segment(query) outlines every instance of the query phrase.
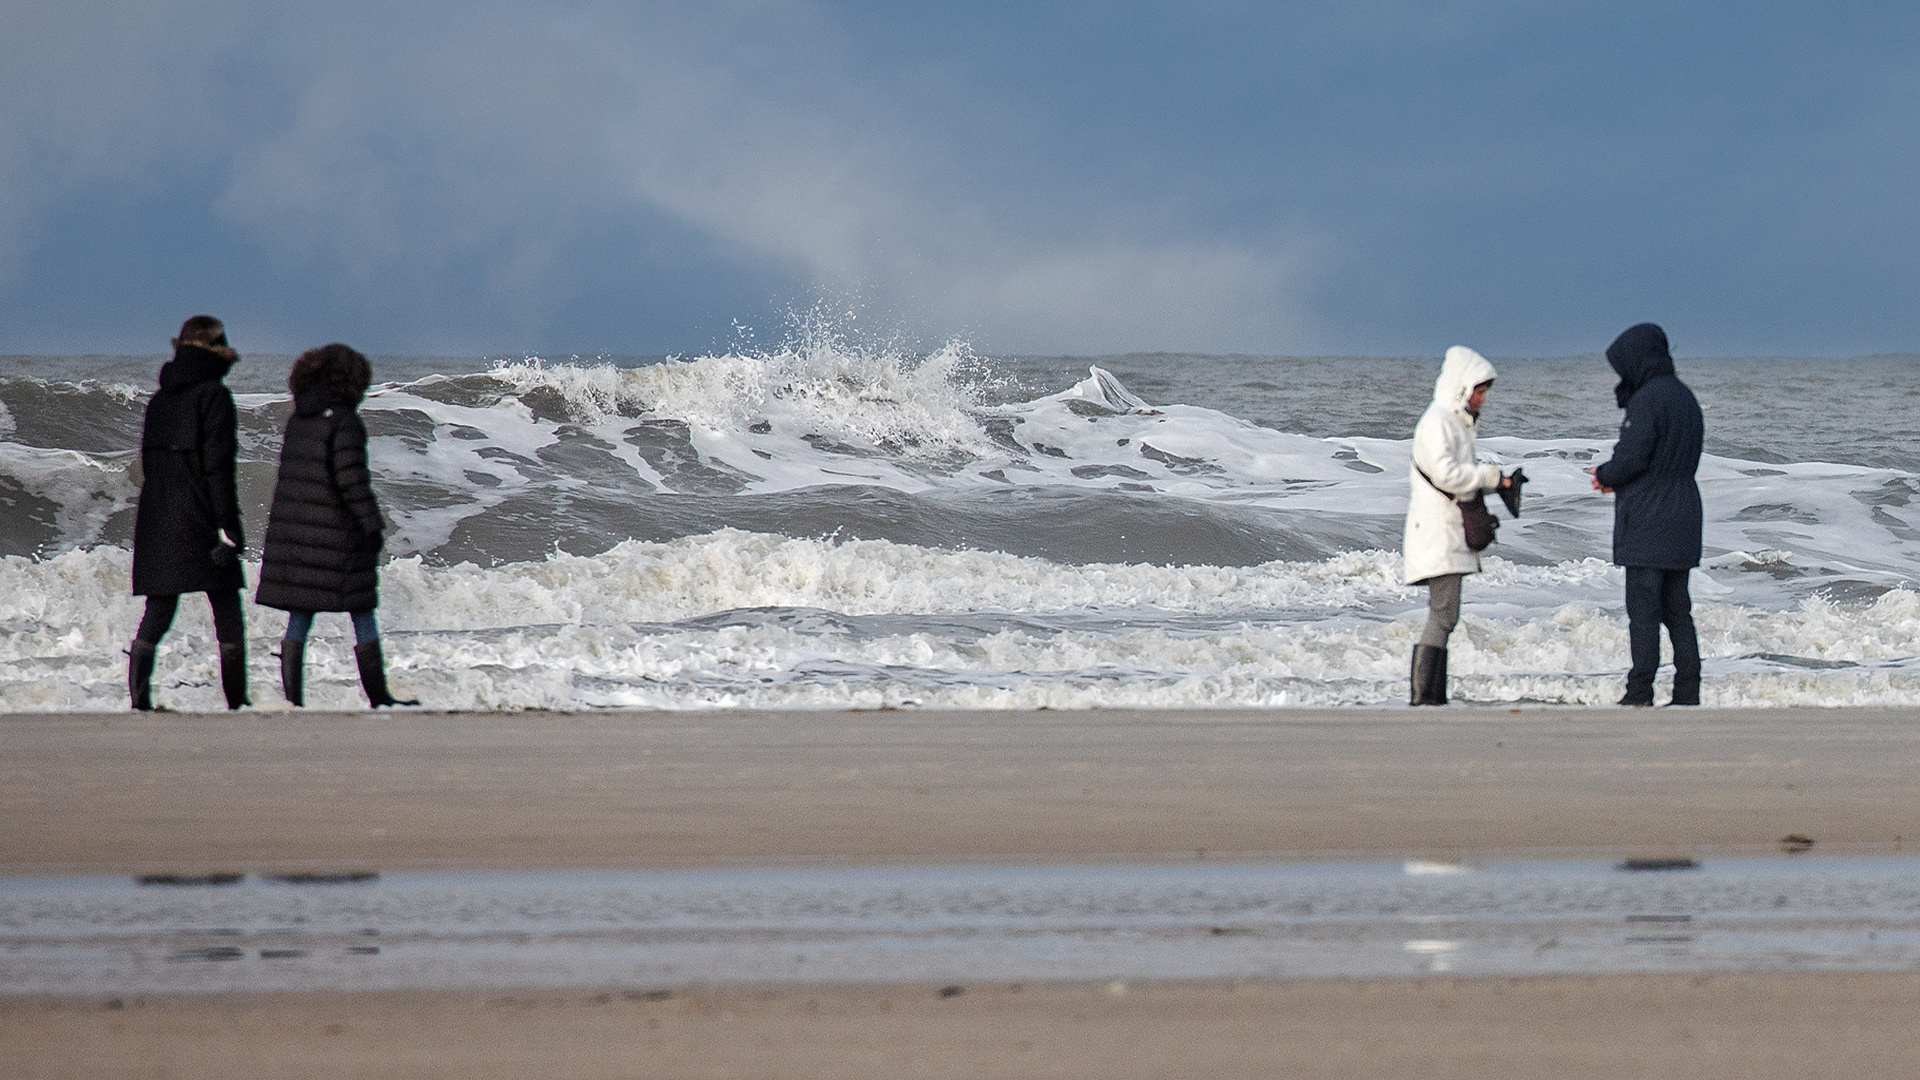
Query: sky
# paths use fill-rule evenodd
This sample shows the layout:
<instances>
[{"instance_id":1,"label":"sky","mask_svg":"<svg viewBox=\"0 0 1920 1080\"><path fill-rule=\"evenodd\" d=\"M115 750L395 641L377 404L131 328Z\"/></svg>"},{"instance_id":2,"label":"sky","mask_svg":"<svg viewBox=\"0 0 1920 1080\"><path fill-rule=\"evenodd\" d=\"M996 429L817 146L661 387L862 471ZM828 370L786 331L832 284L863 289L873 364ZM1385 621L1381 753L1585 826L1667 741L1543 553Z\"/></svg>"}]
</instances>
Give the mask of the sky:
<instances>
[{"instance_id":1,"label":"sky","mask_svg":"<svg viewBox=\"0 0 1920 1080\"><path fill-rule=\"evenodd\" d=\"M1233 0L925 3L873 0L333 0L321 6L246 0L0 0L0 354L158 353L187 314L218 314L242 352L290 352L338 339L379 355L693 355L777 340L809 312L844 330L926 348L961 340L983 354L1213 353L1435 356L1457 342L1496 356L1593 354L1630 323L1662 322L1680 356L1920 353L1920 5L1888 3Z\"/></svg>"}]
</instances>

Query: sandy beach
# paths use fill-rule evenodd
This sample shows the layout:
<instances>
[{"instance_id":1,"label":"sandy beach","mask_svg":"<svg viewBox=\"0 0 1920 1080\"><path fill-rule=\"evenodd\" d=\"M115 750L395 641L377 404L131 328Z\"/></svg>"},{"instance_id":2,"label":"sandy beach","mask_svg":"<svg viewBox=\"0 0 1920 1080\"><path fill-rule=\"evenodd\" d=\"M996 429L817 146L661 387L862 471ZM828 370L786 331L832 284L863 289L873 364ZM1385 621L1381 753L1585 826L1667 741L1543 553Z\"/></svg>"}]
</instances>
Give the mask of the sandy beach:
<instances>
[{"instance_id":1,"label":"sandy beach","mask_svg":"<svg viewBox=\"0 0 1920 1080\"><path fill-rule=\"evenodd\" d=\"M1144 711L1002 713L306 713L0 716L0 871L12 874L437 868L644 867L1045 859L1419 857L1600 852L1650 856L1773 851L1787 834L1813 838L1821 850L1895 851L1920 834L1920 713L1906 710L1454 710ZM1753 1076L1910 1075L1920 1060L1907 1027L1920 999L1920 974L1743 975L981 986L942 996L936 987L679 988L665 998L590 986L576 992L159 996L125 999L0 999L0 1076L900 1076L1258 1076Z\"/></svg>"}]
</instances>

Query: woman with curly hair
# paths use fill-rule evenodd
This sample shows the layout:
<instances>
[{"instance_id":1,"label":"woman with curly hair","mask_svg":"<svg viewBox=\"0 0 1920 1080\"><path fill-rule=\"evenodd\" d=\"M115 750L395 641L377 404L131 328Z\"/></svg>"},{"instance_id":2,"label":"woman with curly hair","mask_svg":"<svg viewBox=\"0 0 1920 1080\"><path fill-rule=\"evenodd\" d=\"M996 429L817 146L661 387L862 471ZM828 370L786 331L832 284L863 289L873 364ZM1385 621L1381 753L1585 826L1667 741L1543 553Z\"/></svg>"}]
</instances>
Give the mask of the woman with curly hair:
<instances>
[{"instance_id":1,"label":"woman with curly hair","mask_svg":"<svg viewBox=\"0 0 1920 1080\"><path fill-rule=\"evenodd\" d=\"M369 478L366 429L356 410L371 382L371 364L362 353L337 343L310 350L297 359L288 378L295 405L286 429L274 495L265 536L256 603L288 611L289 620L280 655L283 691L290 704L304 706L304 647L317 611L342 611L350 614L356 641L354 652L364 691L372 707L418 703L395 699L388 690L377 622L377 565L383 545L384 524Z\"/></svg>"}]
</instances>

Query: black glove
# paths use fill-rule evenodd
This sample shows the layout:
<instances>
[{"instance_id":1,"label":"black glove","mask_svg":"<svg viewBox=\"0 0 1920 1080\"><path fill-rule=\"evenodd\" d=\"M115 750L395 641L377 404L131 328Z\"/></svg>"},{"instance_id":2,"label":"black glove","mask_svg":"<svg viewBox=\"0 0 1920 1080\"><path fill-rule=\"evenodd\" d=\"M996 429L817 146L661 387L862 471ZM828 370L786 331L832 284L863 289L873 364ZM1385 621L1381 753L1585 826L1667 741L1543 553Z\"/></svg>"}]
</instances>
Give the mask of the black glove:
<instances>
[{"instance_id":1,"label":"black glove","mask_svg":"<svg viewBox=\"0 0 1920 1080\"><path fill-rule=\"evenodd\" d=\"M1507 479L1511 482L1498 488L1497 493L1513 518L1519 518L1522 495L1522 488L1528 479L1521 468L1517 468Z\"/></svg>"}]
</instances>

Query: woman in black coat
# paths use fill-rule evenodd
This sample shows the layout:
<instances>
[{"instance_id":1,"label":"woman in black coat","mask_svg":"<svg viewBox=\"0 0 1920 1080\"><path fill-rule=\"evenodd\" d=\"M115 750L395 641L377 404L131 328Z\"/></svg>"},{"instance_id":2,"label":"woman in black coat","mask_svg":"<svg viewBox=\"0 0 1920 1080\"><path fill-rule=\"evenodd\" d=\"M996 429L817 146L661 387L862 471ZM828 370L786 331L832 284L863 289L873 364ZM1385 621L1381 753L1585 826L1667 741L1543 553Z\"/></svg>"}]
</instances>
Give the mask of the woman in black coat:
<instances>
[{"instance_id":1,"label":"woman in black coat","mask_svg":"<svg viewBox=\"0 0 1920 1080\"><path fill-rule=\"evenodd\" d=\"M244 544L236 484L236 409L223 377L240 358L227 342L223 323L209 315L187 319L174 343L174 358L161 368L159 389L146 406L141 446L142 488L138 503L131 577L133 594L147 597L144 615L129 649L129 690L133 709L152 710L151 683L157 644L173 622L181 593L205 592L212 608L221 665L222 687L230 709L247 703L244 636L240 591L246 585L238 556Z\"/></svg>"},{"instance_id":2,"label":"woman in black coat","mask_svg":"<svg viewBox=\"0 0 1920 1080\"><path fill-rule=\"evenodd\" d=\"M363 687L372 707L418 702L396 700L387 688L377 622L377 566L383 544L383 522L369 479L366 430L356 410L371 382L371 365L365 356L344 344L332 344L303 353L288 376L295 407L287 425L264 544L257 603L289 612L289 621L281 652L282 687L289 703L303 705L304 648L316 612L345 611L351 616L356 640L355 655Z\"/></svg>"}]
</instances>

